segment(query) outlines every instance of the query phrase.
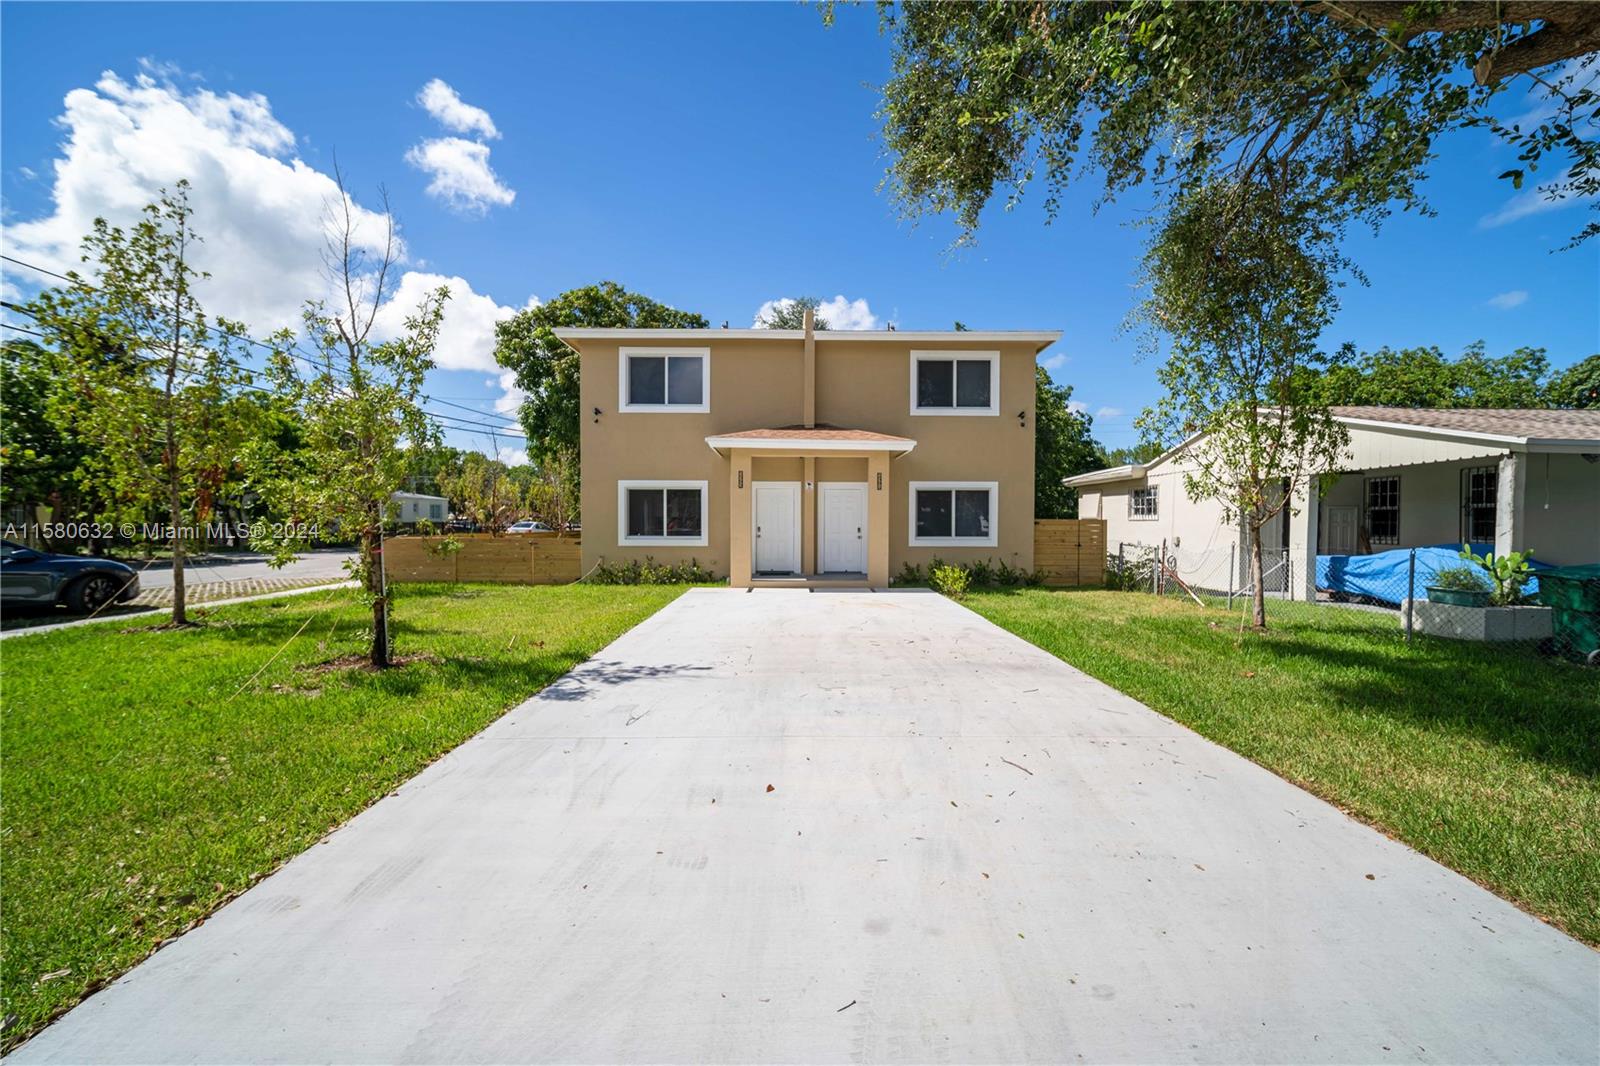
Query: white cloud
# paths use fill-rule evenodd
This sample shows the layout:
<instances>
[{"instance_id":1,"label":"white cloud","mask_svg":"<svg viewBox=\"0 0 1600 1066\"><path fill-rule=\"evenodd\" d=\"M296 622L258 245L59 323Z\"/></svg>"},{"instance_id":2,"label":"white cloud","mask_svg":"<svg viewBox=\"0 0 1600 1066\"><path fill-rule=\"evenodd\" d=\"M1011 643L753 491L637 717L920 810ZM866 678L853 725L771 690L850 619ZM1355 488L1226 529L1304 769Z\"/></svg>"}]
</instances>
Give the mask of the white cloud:
<instances>
[{"instance_id":1,"label":"white cloud","mask_svg":"<svg viewBox=\"0 0 1600 1066\"><path fill-rule=\"evenodd\" d=\"M1499 310L1509 310L1519 306L1527 301L1529 294L1526 290L1511 290L1494 295L1486 301L1487 305Z\"/></svg>"},{"instance_id":2,"label":"white cloud","mask_svg":"<svg viewBox=\"0 0 1600 1066\"><path fill-rule=\"evenodd\" d=\"M1065 354L1059 352L1038 360L1038 364L1046 369L1053 377L1057 371L1064 369L1070 358Z\"/></svg>"},{"instance_id":3,"label":"white cloud","mask_svg":"<svg viewBox=\"0 0 1600 1066\"><path fill-rule=\"evenodd\" d=\"M124 228L138 221L143 206L187 177L195 227L204 239L195 251L195 266L213 275L199 286L208 310L244 320L258 334L298 322L302 303L327 291L321 260L324 206L338 201L335 181L293 155L295 136L274 117L266 97L200 90L188 93L144 73L130 82L109 71L93 87L70 90L57 121L65 136L53 166L52 204L48 215L3 226L9 255L58 271L79 266L78 247L98 215ZM383 216L354 204L357 242L369 251L382 240ZM18 267L14 278L36 286L42 278Z\"/></svg>"},{"instance_id":4,"label":"white cloud","mask_svg":"<svg viewBox=\"0 0 1600 1066\"><path fill-rule=\"evenodd\" d=\"M419 91L416 100L436 120L449 129L463 133L475 133L487 139L498 139L501 135L487 111L464 102L454 88L441 79L436 78L431 80Z\"/></svg>"},{"instance_id":5,"label":"white cloud","mask_svg":"<svg viewBox=\"0 0 1600 1066\"><path fill-rule=\"evenodd\" d=\"M412 271L404 274L374 320L374 335L380 339L392 338L403 331L405 316L412 314L429 294L442 286L450 291L434 355L435 365L444 370L499 370L494 358L495 324L515 314L518 309L498 304L491 296L476 293L462 277Z\"/></svg>"},{"instance_id":6,"label":"white cloud","mask_svg":"<svg viewBox=\"0 0 1600 1066\"><path fill-rule=\"evenodd\" d=\"M322 264L324 208L339 197L334 179L293 155L296 137L274 117L265 96L187 92L145 73L130 83L108 71L92 88L69 91L58 123L65 136L53 168L52 208L42 217L3 225L7 254L57 271L79 266L77 246L98 215L124 227L138 220L142 207L182 178L190 178L196 228L204 239L196 251L196 267L212 274L201 286L208 311L242 320L257 337L283 326L298 326L304 301L331 294ZM456 276L412 270L401 273L374 324L377 336L392 336L426 293L443 284L451 289L435 360L442 369L501 370L493 360L493 324L515 313ZM357 243L370 253L381 243L385 217L354 203ZM24 283L30 290L42 280L36 273L7 265L0 286L8 294Z\"/></svg>"},{"instance_id":7,"label":"white cloud","mask_svg":"<svg viewBox=\"0 0 1600 1066\"><path fill-rule=\"evenodd\" d=\"M529 453L525 447L515 447L502 444L497 449L497 459L510 467L529 465L530 460Z\"/></svg>"},{"instance_id":8,"label":"white cloud","mask_svg":"<svg viewBox=\"0 0 1600 1066\"><path fill-rule=\"evenodd\" d=\"M1070 412L1075 413L1084 413L1088 411L1088 405L1082 401L1070 400L1067 405Z\"/></svg>"},{"instance_id":9,"label":"white cloud","mask_svg":"<svg viewBox=\"0 0 1600 1066\"><path fill-rule=\"evenodd\" d=\"M1496 228L1535 215L1558 210L1583 201L1570 195L1551 199L1547 190L1565 183L1568 175L1564 172L1551 183L1522 191L1507 199L1499 209L1481 217L1478 223L1479 228Z\"/></svg>"},{"instance_id":10,"label":"white cloud","mask_svg":"<svg viewBox=\"0 0 1600 1066\"><path fill-rule=\"evenodd\" d=\"M831 330L876 330L882 328L881 320L871 312L867 299L850 300L841 294L828 300L820 301L816 309L817 316L826 322ZM752 325L759 327L763 319L774 312L792 306L796 301L791 296L764 302L756 312Z\"/></svg>"},{"instance_id":11,"label":"white cloud","mask_svg":"<svg viewBox=\"0 0 1600 1066\"><path fill-rule=\"evenodd\" d=\"M492 387L498 387L503 393L495 399L494 406L495 411L515 417L529 394L517 387L515 383L516 373L510 370L501 371L498 378L485 383Z\"/></svg>"},{"instance_id":12,"label":"white cloud","mask_svg":"<svg viewBox=\"0 0 1600 1066\"><path fill-rule=\"evenodd\" d=\"M504 184L489 166L489 147L482 143L455 137L427 139L407 151L406 162L431 176L426 192L456 211L482 215L492 206L508 206L515 198L515 191Z\"/></svg>"},{"instance_id":13,"label":"white cloud","mask_svg":"<svg viewBox=\"0 0 1600 1066\"><path fill-rule=\"evenodd\" d=\"M1122 409L1112 406L1102 406L1094 412L1095 419L1114 419L1120 417L1123 413Z\"/></svg>"}]
</instances>

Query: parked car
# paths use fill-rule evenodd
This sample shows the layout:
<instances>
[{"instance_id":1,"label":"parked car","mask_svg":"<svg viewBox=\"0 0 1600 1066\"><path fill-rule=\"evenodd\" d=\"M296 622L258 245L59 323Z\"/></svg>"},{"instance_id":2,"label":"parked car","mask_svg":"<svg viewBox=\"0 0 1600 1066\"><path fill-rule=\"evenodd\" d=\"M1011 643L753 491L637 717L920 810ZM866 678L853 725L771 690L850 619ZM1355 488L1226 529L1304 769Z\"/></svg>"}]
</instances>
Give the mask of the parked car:
<instances>
[{"instance_id":1,"label":"parked car","mask_svg":"<svg viewBox=\"0 0 1600 1066\"><path fill-rule=\"evenodd\" d=\"M531 533L552 532L551 527L540 521L528 519L516 521L505 530L509 534L524 534Z\"/></svg>"},{"instance_id":2,"label":"parked car","mask_svg":"<svg viewBox=\"0 0 1600 1066\"><path fill-rule=\"evenodd\" d=\"M452 517L445 525L446 532L453 533L477 533L482 531L478 522L469 518L459 517Z\"/></svg>"},{"instance_id":3,"label":"parked car","mask_svg":"<svg viewBox=\"0 0 1600 1066\"><path fill-rule=\"evenodd\" d=\"M109 559L48 553L9 541L0 541L0 599L7 604L62 604L74 612L91 613L112 602L128 602L140 592L138 573L131 566Z\"/></svg>"}]
</instances>

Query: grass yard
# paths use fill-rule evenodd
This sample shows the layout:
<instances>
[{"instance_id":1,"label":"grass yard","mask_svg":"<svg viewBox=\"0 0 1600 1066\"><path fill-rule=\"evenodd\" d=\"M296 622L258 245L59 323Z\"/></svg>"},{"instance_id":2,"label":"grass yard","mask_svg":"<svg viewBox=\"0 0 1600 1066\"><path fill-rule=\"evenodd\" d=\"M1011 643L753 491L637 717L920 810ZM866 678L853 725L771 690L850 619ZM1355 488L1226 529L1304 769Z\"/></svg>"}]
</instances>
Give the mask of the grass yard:
<instances>
[{"instance_id":1,"label":"grass yard","mask_svg":"<svg viewBox=\"0 0 1600 1066\"><path fill-rule=\"evenodd\" d=\"M347 589L215 609L195 631L156 631L163 618L102 624L4 642L0 724L0 845L4 861L0 927L5 952L0 977L7 1048L201 918L677 596L682 587L402 586L391 627L398 655L423 658L384 674L316 666L364 649L363 630L371 616Z\"/></svg>"},{"instance_id":2,"label":"grass yard","mask_svg":"<svg viewBox=\"0 0 1600 1066\"><path fill-rule=\"evenodd\" d=\"M1350 812L1591 944L1600 944L1600 672L1515 651L1423 638L1407 648L1392 615L1293 603L1269 603L1269 633L1239 635L1239 614L1139 593L1031 589L972 593L962 601L973 610L1090 674Z\"/></svg>"}]
</instances>

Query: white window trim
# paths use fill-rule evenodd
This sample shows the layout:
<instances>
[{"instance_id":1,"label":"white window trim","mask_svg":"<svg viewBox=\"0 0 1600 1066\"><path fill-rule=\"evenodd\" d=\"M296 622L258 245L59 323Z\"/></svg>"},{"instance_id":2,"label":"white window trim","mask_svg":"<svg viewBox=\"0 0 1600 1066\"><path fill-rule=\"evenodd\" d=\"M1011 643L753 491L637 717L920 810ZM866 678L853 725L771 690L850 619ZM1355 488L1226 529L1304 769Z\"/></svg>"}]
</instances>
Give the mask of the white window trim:
<instances>
[{"instance_id":1,"label":"white window trim","mask_svg":"<svg viewBox=\"0 0 1600 1066\"><path fill-rule=\"evenodd\" d=\"M709 508L708 481L668 480L619 480L617 484L618 516L617 542L619 546L666 546L703 547L708 545ZM665 536L629 536L628 531L628 505L627 494L630 489L694 489L700 492L701 520L701 533L697 538Z\"/></svg>"},{"instance_id":2,"label":"white window trim","mask_svg":"<svg viewBox=\"0 0 1600 1066\"><path fill-rule=\"evenodd\" d=\"M711 384L710 361L711 356L709 347L625 347L619 347L619 389L618 412L623 413L704 413L710 411L710 396ZM702 402L698 404L632 404L629 400L629 386L628 359L633 356L655 357L688 356L699 356L702 361Z\"/></svg>"},{"instance_id":3,"label":"white window trim","mask_svg":"<svg viewBox=\"0 0 1600 1066\"><path fill-rule=\"evenodd\" d=\"M1139 486L1129 491L1128 498L1128 521L1158 521L1160 517L1160 504L1159 485L1149 485L1145 486ZM1149 514L1138 514L1135 508L1135 494L1141 491L1146 491L1153 494L1154 510Z\"/></svg>"},{"instance_id":4,"label":"white window trim","mask_svg":"<svg viewBox=\"0 0 1600 1066\"><path fill-rule=\"evenodd\" d=\"M998 510L999 482L956 481L913 481L908 483L908 547L951 547L958 546L997 547L999 529ZM918 491L959 490L981 490L989 491L989 535L985 537L918 537L916 530L916 495Z\"/></svg>"},{"instance_id":5,"label":"white window trim","mask_svg":"<svg viewBox=\"0 0 1600 1066\"><path fill-rule=\"evenodd\" d=\"M910 412L911 416L995 416L999 415L1000 385L1000 355L999 351L975 350L914 350L910 351L910 375L909 392ZM987 359L990 364L990 404L987 408L967 407L927 408L918 406L917 365L922 360L948 360L970 360Z\"/></svg>"}]
</instances>

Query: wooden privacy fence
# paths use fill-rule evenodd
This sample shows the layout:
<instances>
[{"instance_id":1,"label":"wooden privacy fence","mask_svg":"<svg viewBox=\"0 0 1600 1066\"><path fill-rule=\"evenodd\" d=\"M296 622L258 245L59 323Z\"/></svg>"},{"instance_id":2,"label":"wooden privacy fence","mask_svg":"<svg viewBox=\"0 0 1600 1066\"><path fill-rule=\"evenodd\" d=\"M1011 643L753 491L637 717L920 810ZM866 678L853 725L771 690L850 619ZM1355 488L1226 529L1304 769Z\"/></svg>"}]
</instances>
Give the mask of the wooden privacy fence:
<instances>
[{"instance_id":1,"label":"wooden privacy fence","mask_svg":"<svg viewBox=\"0 0 1600 1066\"><path fill-rule=\"evenodd\" d=\"M529 584L560 584L575 581L581 574L581 542L578 537L536 533L495 536L488 534L456 534L453 538L462 544L457 552L436 552L443 538L412 536L388 538L385 542L385 564L387 579L396 582L487 582Z\"/></svg>"},{"instance_id":2,"label":"wooden privacy fence","mask_svg":"<svg viewBox=\"0 0 1600 1066\"><path fill-rule=\"evenodd\" d=\"M1106 557L1106 524L1104 519L1047 519L1034 521L1034 568L1044 575L1044 585L1058 587L1103 586Z\"/></svg>"}]
</instances>

